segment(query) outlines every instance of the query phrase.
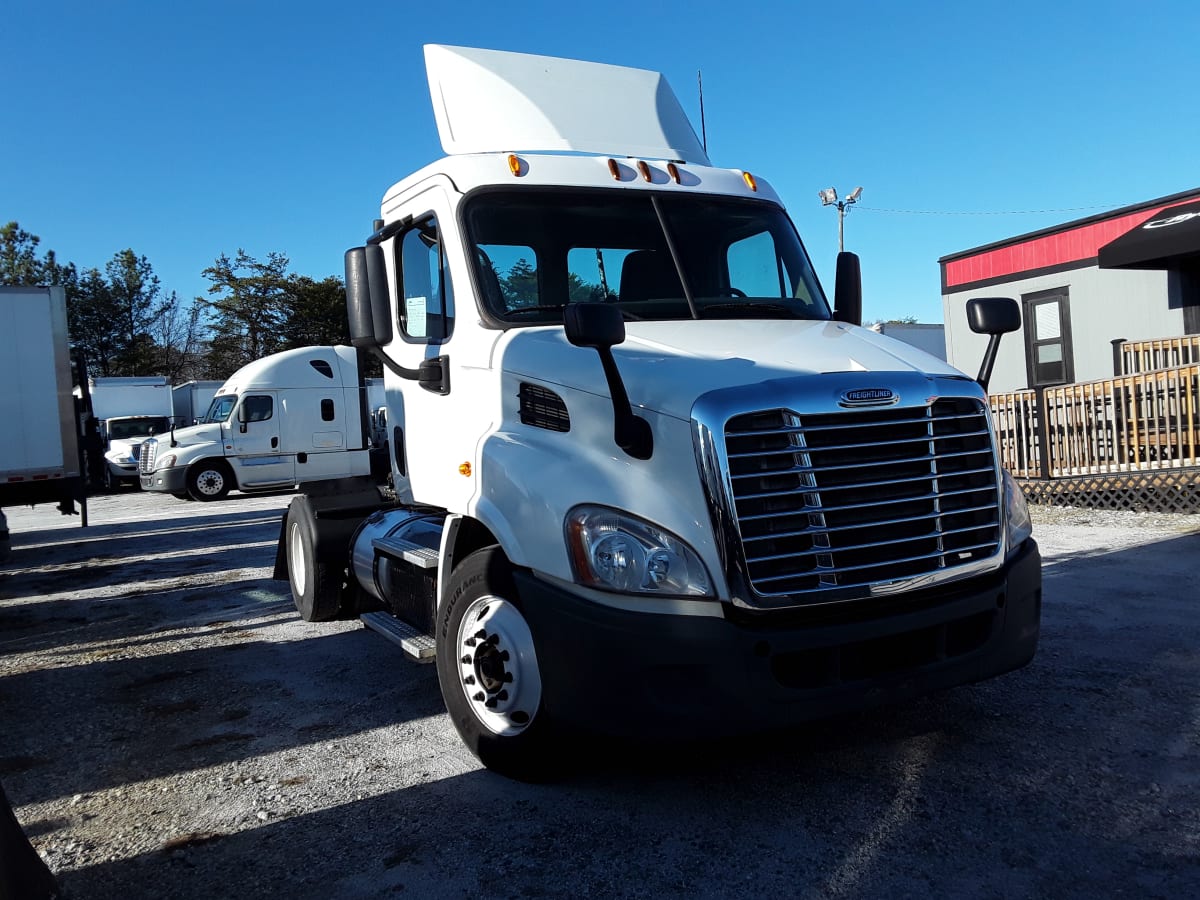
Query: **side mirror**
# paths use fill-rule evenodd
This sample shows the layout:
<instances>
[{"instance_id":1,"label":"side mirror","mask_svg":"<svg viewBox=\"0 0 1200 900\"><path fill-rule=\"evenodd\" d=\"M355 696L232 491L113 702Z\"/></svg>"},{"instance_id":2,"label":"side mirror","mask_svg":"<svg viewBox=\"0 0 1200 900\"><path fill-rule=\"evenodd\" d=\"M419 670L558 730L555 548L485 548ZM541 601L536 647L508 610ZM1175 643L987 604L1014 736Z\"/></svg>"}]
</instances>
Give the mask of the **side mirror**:
<instances>
[{"instance_id":1,"label":"side mirror","mask_svg":"<svg viewBox=\"0 0 1200 900\"><path fill-rule=\"evenodd\" d=\"M860 258L850 251L843 251L838 253L835 280L834 319L849 324L862 325L862 295Z\"/></svg>"},{"instance_id":2,"label":"side mirror","mask_svg":"<svg viewBox=\"0 0 1200 900\"><path fill-rule=\"evenodd\" d=\"M653 451L653 434L647 421L633 413L627 392L616 365L611 348L625 340L624 320L618 306L602 303L573 303L563 309L565 335L572 345L595 349L600 358L614 408L614 441L624 452L637 459L649 459Z\"/></svg>"},{"instance_id":3,"label":"side mirror","mask_svg":"<svg viewBox=\"0 0 1200 900\"><path fill-rule=\"evenodd\" d=\"M624 320L619 308L615 305L602 303L572 303L564 307L564 328L568 341L576 346L596 348L604 347L610 348L621 343L625 340Z\"/></svg>"},{"instance_id":4,"label":"side mirror","mask_svg":"<svg viewBox=\"0 0 1200 900\"><path fill-rule=\"evenodd\" d=\"M1021 326L1020 309L1016 301L1010 298L975 298L966 303L967 324L974 333L991 335L977 379L986 392L1002 335L1019 330Z\"/></svg>"},{"instance_id":5,"label":"side mirror","mask_svg":"<svg viewBox=\"0 0 1200 900\"><path fill-rule=\"evenodd\" d=\"M373 349L389 343L392 338L392 329L389 298L383 252L379 244L372 244L365 247L352 248L345 253L346 295L348 322L352 346Z\"/></svg>"}]
</instances>

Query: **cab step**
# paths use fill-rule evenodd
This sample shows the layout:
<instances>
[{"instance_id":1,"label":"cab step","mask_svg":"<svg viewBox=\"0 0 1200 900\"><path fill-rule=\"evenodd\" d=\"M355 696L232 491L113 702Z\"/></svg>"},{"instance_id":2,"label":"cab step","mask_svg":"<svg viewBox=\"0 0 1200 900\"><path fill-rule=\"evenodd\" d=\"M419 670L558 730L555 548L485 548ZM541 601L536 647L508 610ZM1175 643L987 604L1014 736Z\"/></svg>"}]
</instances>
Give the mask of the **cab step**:
<instances>
[{"instance_id":1,"label":"cab step","mask_svg":"<svg viewBox=\"0 0 1200 900\"><path fill-rule=\"evenodd\" d=\"M419 663L434 663L436 646L434 636L423 633L386 612L363 613L360 617L365 626L379 633L400 647L408 658Z\"/></svg>"},{"instance_id":2,"label":"cab step","mask_svg":"<svg viewBox=\"0 0 1200 900\"><path fill-rule=\"evenodd\" d=\"M436 568L438 564L438 551L395 537L380 537L373 540L372 545L375 550L398 559L402 560L422 569Z\"/></svg>"}]
</instances>

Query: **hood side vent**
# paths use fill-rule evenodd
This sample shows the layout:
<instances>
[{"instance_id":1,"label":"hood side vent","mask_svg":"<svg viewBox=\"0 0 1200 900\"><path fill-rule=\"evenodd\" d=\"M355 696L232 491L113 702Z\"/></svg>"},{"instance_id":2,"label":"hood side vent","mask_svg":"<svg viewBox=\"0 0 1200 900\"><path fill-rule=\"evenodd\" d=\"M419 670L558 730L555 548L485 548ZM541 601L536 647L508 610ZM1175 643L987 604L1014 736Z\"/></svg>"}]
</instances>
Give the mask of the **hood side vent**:
<instances>
[{"instance_id":1,"label":"hood side vent","mask_svg":"<svg viewBox=\"0 0 1200 900\"><path fill-rule=\"evenodd\" d=\"M554 392L541 386L523 382L519 388L520 421L524 424L557 432L570 432L570 422L568 410L562 398Z\"/></svg>"}]
</instances>

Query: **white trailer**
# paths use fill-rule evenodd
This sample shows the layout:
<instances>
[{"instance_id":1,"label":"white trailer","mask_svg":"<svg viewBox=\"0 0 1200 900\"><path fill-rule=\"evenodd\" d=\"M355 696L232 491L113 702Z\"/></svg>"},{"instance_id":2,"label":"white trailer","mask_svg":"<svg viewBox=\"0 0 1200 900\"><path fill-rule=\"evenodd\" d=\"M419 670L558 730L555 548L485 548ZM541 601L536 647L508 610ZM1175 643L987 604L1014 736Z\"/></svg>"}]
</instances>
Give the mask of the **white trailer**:
<instances>
[{"instance_id":1,"label":"white trailer","mask_svg":"<svg viewBox=\"0 0 1200 900\"><path fill-rule=\"evenodd\" d=\"M141 455L141 488L170 493L182 499L218 500L234 489L249 492L288 488L300 483L370 475L371 466L366 434L365 391L360 381L356 350L344 346L295 348L251 362L235 373L216 391L203 424L177 429L146 442Z\"/></svg>"},{"instance_id":2,"label":"white trailer","mask_svg":"<svg viewBox=\"0 0 1200 900\"><path fill-rule=\"evenodd\" d=\"M299 614L308 621L361 614L419 659L435 659L443 698L459 735L487 766L517 777L541 777L572 755L562 744L583 729L640 735L717 734L784 725L998 675L1031 660L1040 622L1040 563L1024 501L998 461L982 384L931 356L862 329L857 256L840 254L832 309L777 193L756 173L712 166L664 78L657 72L467 48L428 46L425 61L445 157L389 188L367 243L345 255L351 341L384 362L394 500L361 479L334 482L294 499L283 523L275 574L288 578ZM989 361L1002 333L1020 326L1015 302L995 298L972 306L972 327L991 335Z\"/></svg>"},{"instance_id":3,"label":"white trailer","mask_svg":"<svg viewBox=\"0 0 1200 900\"><path fill-rule=\"evenodd\" d=\"M201 423L205 420L215 394L225 382L210 380L208 381L189 381L172 387L172 413L173 423L178 427L186 427Z\"/></svg>"},{"instance_id":4,"label":"white trailer","mask_svg":"<svg viewBox=\"0 0 1200 900\"><path fill-rule=\"evenodd\" d=\"M79 423L72 394L72 369L68 340L65 294L62 287L0 287L0 383L0 421L6 422L5 437L0 443L0 556L8 554L9 538L3 507L56 501L64 514L73 514L76 500L82 505L86 525L86 510L78 431Z\"/></svg>"}]
</instances>

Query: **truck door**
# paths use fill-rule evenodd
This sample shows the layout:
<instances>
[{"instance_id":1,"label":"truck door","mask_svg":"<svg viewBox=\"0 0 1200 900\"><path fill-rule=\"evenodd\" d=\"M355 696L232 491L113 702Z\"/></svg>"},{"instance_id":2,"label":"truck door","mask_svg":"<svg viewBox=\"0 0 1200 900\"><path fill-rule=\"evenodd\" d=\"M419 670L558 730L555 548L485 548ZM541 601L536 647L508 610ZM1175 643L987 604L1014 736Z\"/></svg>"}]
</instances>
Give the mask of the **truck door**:
<instances>
[{"instance_id":1,"label":"truck door","mask_svg":"<svg viewBox=\"0 0 1200 900\"><path fill-rule=\"evenodd\" d=\"M394 307L395 334L386 351L400 365L413 370L423 361L443 357L449 373L449 393L439 393L411 380L397 379L391 371L384 376L389 386L389 433L397 491L401 496L458 510L465 509L477 482L469 475L481 434L490 426L480 414L488 405L479 398L480 385L476 379L489 351L480 346L480 328L465 327L455 331L455 291L469 298L469 281L462 246L446 194L440 187L423 192L410 207L412 223L394 237L389 254L395 277ZM397 384L403 397L400 405L393 402Z\"/></svg>"},{"instance_id":2,"label":"truck door","mask_svg":"<svg viewBox=\"0 0 1200 900\"><path fill-rule=\"evenodd\" d=\"M289 485L295 482L295 454L282 452L280 434L280 406L275 392L257 391L244 394L231 421L231 450L227 450L237 471L238 482L241 487L263 487L275 484Z\"/></svg>"}]
</instances>

